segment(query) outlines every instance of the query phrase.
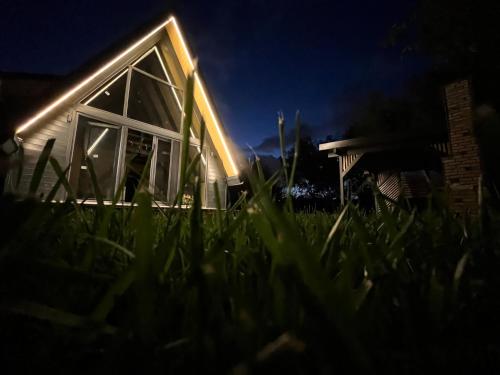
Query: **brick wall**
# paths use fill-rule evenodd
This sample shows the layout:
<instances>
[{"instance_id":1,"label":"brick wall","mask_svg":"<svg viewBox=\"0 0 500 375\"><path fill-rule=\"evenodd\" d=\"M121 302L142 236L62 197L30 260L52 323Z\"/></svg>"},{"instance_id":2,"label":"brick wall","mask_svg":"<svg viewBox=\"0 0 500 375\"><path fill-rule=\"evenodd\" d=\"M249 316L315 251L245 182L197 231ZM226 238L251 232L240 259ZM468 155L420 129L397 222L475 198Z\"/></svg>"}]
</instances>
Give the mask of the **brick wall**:
<instances>
[{"instance_id":1,"label":"brick wall","mask_svg":"<svg viewBox=\"0 0 500 375\"><path fill-rule=\"evenodd\" d=\"M445 86L445 92L448 120L449 139L451 146L451 155L443 159L443 167L445 180L449 190L450 205L452 209L461 215L470 214L474 216L478 214L479 210L478 195L478 189L479 179L481 175L481 165L479 153L479 148L474 133L472 101L470 82L466 80L461 80Z\"/></svg>"}]
</instances>

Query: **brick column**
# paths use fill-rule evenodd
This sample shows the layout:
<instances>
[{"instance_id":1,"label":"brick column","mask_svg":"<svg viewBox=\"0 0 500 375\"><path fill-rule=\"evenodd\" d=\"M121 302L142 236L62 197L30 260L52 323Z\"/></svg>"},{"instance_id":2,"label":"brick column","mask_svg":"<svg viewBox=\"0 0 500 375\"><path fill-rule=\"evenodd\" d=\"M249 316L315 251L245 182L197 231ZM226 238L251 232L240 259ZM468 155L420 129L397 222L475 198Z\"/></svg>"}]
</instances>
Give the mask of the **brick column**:
<instances>
[{"instance_id":1,"label":"brick column","mask_svg":"<svg viewBox=\"0 0 500 375\"><path fill-rule=\"evenodd\" d=\"M445 86L445 92L448 120L449 139L451 147L451 155L443 159L444 178L449 189L449 201L451 209L461 215L470 214L475 216L479 213L478 192L478 186L481 173L481 166L479 148L474 133L472 101L470 82L466 80L461 80Z\"/></svg>"}]
</instances>

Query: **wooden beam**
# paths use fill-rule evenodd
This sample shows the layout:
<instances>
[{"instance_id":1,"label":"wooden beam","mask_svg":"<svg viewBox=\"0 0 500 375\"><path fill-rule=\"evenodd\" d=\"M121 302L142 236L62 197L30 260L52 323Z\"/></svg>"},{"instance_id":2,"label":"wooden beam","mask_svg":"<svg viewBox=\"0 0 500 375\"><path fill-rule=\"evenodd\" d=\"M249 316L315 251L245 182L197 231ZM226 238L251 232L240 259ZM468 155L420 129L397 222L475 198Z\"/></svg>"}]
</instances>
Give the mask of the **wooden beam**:
<instances>
[{"instance_id":1,"label":"wooden beam","mask_svg":"<svg viewBox=\"0 0 500 375\"><path fill-rule=\"evenodd\" d=\"M332 158L339 157L339 155L334 152L330 152L332 153L328 153L328 158Z\"/></svg>"},{"instance_id":2,"label":"wooden beam","mask_svg":"<svg viewBox=\"0 0 500 375\"><path fill-rule=\"evenodd\" d=\"M362 137L325 143L319 145L319 150L323 151L335 149L346 149L369 148L385 148L393 144L397 144L401 146L417 142L429 144L439 142L444 136L439 132L424 133L420 132L415 133L403 134L390 134L379 136L369 137Z\"/></svg>"},{"instance_id":3,"label":"wooden beam","mask_svg":"<svg viewBox=\"0 0 500 375\"><path fill-rule=\"evenodd\" d=\"M349 172L358 162L364 154L365 153L358 153L360 154L351 155L347 155L342 157L344 160L342 171L342 177L345 177Z\"/></svg>"}]
</instances>

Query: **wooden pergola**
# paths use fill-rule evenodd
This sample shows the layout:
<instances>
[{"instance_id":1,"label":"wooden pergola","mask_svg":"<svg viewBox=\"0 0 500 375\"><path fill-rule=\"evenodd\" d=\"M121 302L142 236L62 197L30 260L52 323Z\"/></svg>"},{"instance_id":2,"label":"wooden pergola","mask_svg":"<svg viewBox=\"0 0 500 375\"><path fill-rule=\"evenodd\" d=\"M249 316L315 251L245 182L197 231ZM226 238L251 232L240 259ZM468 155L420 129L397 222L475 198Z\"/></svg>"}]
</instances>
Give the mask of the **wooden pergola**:
<instances>
[{"instance_id":1,"label":"wooden pergola","mask_svg":"<svg viewBox=\"0 0 500 375\"><path fill-rule=\"evenodd\" d=\"M328 157L333 157L338 158L339 172L339 188L341 205L345 204L344 189L344 180L349 173L363 158L367 154L373 154L385 152L392 152L396 154L399 152L413 153L417 155L425 150L432 150L442 157L448 156L450 152L450 146L446 134L440 133L428 134L430 133L421 134L389 135L381 137L360 138L356 138L325 143L319 145L319 151L329 151Z\"/></svg>"}]
</instances>

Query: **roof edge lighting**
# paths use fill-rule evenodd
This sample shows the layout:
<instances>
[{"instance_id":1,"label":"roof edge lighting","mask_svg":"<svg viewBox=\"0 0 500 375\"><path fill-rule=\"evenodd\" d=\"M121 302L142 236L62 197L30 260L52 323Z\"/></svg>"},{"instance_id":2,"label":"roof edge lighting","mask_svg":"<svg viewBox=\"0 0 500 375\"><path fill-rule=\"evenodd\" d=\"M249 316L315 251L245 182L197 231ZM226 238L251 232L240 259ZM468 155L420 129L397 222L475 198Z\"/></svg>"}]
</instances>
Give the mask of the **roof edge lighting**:
<instances>
[{"instance_id":1,"label":"roof edge lighting","mask_svg":"<svg viewBox=\"0 0 500 375\"><path fill-rule=\"evenodd\" d=\"M231 166L233 175L238 175L239 173L231 154L218 120L213 109L210 101L206 93L202 82L198 73L194 70L195 66L188 49L184 38L176 21L175 17L172 17L172 23L181 43L182 48L185 55L186 56L190 66L190 70L194 72L194 77L196 85L199 87L202 96L207 105L211 119L214 122L217 133L219 136L225 152L227 156Z\"/></svg>"}]
</instances>

